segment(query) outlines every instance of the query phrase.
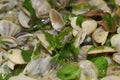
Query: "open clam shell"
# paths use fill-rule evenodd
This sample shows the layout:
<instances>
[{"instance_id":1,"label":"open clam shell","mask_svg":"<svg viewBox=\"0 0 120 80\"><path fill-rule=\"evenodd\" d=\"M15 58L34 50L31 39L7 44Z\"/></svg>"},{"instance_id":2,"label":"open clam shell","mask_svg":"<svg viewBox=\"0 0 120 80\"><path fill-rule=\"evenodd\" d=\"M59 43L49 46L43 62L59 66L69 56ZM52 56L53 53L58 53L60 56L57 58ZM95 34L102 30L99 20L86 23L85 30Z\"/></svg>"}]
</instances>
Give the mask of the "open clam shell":
<instances>
[{"instance_id":1,"label":"open clam shell","mask_svg":"<svg viewBox=\"0 0 120 80\"><path fill-rule=\"evenodd\" d=\"M120 52L120 34L116 34L112 36L110 42L111 40L111 45L114 47Z\"/></svg>"},{"instance_id":2,"label":"open clam shell","mask_svg":"<svg viewBox=\"0 0 120 80\"><path fill-rule=\"evenodd\" d=\"M18 41L13 37L7 37L9 36L5 37L7 36L3 36L1 37L0 38L0 47L7 49L16 47L17 45L18 47Z\"/></svg>"},{"instance_id":3,"label":"open clam shell","mask_svg":"<svg viewBox=\"0 0 120 80\"><path fill-rule=\"evenodd\" d=\"M26 64L26 63L23 58L21 53L23 52L19 49L11 49L7 52L9 53L8 56L9 60L16 64Z\"/></svg>"},{"instance_id":4,"label":"open clam shell","mask_svg":"<svg viewBox=\"0 0 120 80\"><path fill-rule=\"evenodd\" d=\"M3 36L13 36L17 33L20 32L21 28L17 25L7 20L1 20L0 23L0 34Z\"/></svg>"},{"instance_id":5,"label":"open clam shell","mask_svg":"<svg viewBox=\"0 0 120 80\"><path fill-rule=\"evenodd\" d=\"M86 32L87 35L91 34L97 27L97 22L95 20L91 19L88 19L82 22L82 28L84 32Z\"/></svg>"},{"instance_id":6,"label":"open clam shell","mask_svg":"<svg viewBox=\"0 0 120 80\"><path fill-rule=\"evenodd\" d=\"M103 46L100 48L101 47L97 47L89 51L88 50L88 54L93 54L104 53L108 53L115 52L117 51L113 48L108 46Z\"/></svg>"},{"instance_id":7,"label":"open clam shell","mask_svg":"<svg viewBox=\"0 0 120 80\"><path fill-rule=\"evenodd\" d=\"M111 76L107 76L99 80L119 80L120 78L120 76L110 75Z\"/></svg>"},{"instance_id":8,"label":"open clam shell","mask_svg":"<svg viewBox=\"0 0 120 80\"><path fill-rule=\"evenodd\" d=\"M104 30L102 27L99 27L93 32L92 37L97 43L101 43L103 45L105 42L107 38L109 32L105 31Z\"/></svg>"},{"instance_id":9,"label":"open clam shell","mask_svg":"<svg viewBox=\"0 0 120 80\"><path fill-rule=\"evenodd\" d=\"M54 9L51 9L49 13L50 20L53 28L57 31L61 31L65 25L65 23L60 13Z\"/></svg>"},{"instance_id":10,"label":"open clam shell","mask_svg":"<svg viewBox=\"0 0 120 80\"><path fill-rule=\"evenodd\" d=\"M21 25L25 28L30 28L30 26L28 24L30 20L30 19L24 12L20 11L18 15L18 19Z\"/></svg>"},{"instance_id":11,"label":"open clam shell","mask_svg":"<svg viewBox=\"0 0 120 80\"><path fill-rule=\"evenodd\" d=\"M86 79L91 80L97 80L98 72L98 70L96 66L91 62L87 60L83 60L78 63L80 68L82 69L82 73L84 76L84 78L82 79L79 80L88 80Z\"/></svg>"},{"instance_id":12,"label":"open clam shell","mask_svg":"<svg viewBox=\"0 0 120 80\"><path fill-rule=\"evenodd\" d=\"M50 4L46 1L48 0L31 0L32 4L32 7L35 9L36 15L38 18L47 17L49 16L49 12L51 8Z\"/></svg>"}]
</instances>

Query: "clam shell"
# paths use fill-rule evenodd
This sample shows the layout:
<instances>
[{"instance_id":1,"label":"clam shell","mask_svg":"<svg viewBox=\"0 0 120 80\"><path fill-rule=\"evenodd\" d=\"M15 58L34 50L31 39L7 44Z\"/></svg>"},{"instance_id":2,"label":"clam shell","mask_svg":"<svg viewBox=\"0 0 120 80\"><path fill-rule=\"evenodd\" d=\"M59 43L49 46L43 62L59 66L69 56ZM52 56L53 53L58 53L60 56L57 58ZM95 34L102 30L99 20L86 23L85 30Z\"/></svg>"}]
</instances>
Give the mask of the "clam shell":
<instances>
[{"instance_id":1,"label":"clam shell","mask_svg":"<svg viewBox=\"0 0 120 80\"><path fill-rule=\"evenodd\" d=\"M35 9L36 15L38 18L47 17L49 16L49 12L51 8L50 4L46 1L48 0L31 0L33 8Z\"/></svg>"},{"instance_id":2,"label":"clam shell","mask_svg":"<svg viewBox=\"0 0 120 80\"><path fill-rule=\"evenodd\" d=\"M26 64L26 63L23 58L21 54L21 50L19 49L11 49L7 52L9 53L8 56L9 60L16 64Z\"/></svg>"},{"instance_id":3,"label":"clam shell","mask_svg":"<svg viewBox=\"0 0 120 80\"><path fill-rule=\"evenodd\" d=\"M87 80L85 79L92 80L99 80L97 78L98 74L98 70L96 66L91 62L87 60L83 60L78 63L78 64L81 69L82 69L82 73L84 76L84 78L82 79L79 80Z\"/></svg>"},{"instance_id":4,"label":"clam shell","mask_svg":"<svg viewBox=\"0 0 120 80\"><path fill-rule=\"evenodd\" d=\"M92 54L105 53L115 52L117 51L113 48L108 46L103 46L103 48L95 48L89 51L88 50L88 54Z\"/></svg>"},{"instance_id":5,"label":"clam shell","mask_svg":"<svg viewBox=\"0 0 120 80\"><path fill-rule=\"evenodd\" d=\"M17 25L7 20L1 20L0 23L0 34L3 36L13 36L17 33L20 32L21 28Z\"/></svg>"},{"instance_id":6,"label":"clam shell","mask_svg":"<svg viewBox=\"0 0 120 80\"><path fill-rule=\"evenodd\" d=\"M50 20L53 28L57 31L61 31L65 25L65 23L60 13L54 9L51 9L49 13Z\"/></svg>"},{"instance_id":7,"label":"clam shell","mask_svg":"<svg viewBox=\"0 0 120 80\"><path fill-rule=\"evenodd\" d=\"M104 31L102 27L99 27L93 32L92 37L97 43L101 43L103 45L105 42L107 38L109 32L105 31Z\"/></svg>"},{"instance_id":8,"label":"clam shell","mask_svg":"<svg viewBox=\"0 0 120 80\"><path fill-rule=\"evenodd\" d=\"M18 15L18 19L21 25L25 28L30 28L30 26L28 24L30 20L30 19L24 12L20 11Z\"/></svg>"},{"instance_id":9,"label":"clam shell","mask_svg":"<svg viewBox=\"0 0 120 80\"><path fill-rule=\"evenodd\" d=\"M0 38L0 47L7 49L16 47L17 45L18 47L18 41L13 37L7 37L9 36L5 37L7 36L3 36L1 37Z\"/></svg>"},{"instance_id":10,"label":"clam shell","mask_svg":"<svg viewBox=\"0 0 120 80\"><path fill-rule=\"evenodd\" d=\"M120 78L120 76L112 75L108 76L107 76L99 80L119 80Z\"/></svg>"}]
</instances>

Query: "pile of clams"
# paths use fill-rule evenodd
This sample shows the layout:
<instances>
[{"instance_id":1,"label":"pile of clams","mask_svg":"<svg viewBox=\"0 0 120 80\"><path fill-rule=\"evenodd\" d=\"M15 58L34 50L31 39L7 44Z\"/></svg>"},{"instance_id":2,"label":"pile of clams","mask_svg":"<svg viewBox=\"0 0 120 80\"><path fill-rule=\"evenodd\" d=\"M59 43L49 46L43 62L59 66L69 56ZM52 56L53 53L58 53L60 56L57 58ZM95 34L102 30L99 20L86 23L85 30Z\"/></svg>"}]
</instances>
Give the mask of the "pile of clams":
<instances>
[{"instance_id":1,"label":"pile of clams","mask_svg":"<svg viewBox=\"0 0 120 80\"><path fill-rule=\"evenodd\" d=\"M0 79L5 80L119 80L120 78L120 0L0 0ZM66 74L60 73L62 74L57 73L63 68L65 64L73 64L80 69L80 74L76 73L72 75L67 74L72 69L68 69L64 71ZM77 77L73 76L77 75ZM101 59L102 56L102 61Z\"/></svg>"}]
</instances>

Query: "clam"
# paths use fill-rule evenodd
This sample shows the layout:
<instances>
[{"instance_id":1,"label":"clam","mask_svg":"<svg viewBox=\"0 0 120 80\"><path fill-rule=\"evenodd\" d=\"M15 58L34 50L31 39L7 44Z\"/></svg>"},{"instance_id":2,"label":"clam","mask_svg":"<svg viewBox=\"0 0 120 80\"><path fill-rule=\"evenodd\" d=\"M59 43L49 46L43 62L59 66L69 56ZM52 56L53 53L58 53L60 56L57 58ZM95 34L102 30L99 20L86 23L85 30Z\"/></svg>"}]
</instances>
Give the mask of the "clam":
<instances>
[{"instance_id":1,"label":"clam","mask_svg":"<svg viewBox=\"0 0 120 80\"><path fill-rule=\"evenodd\" d=\"M14 9L13 10L7 11L2 19L5 20L11 21L12 22L18 24L18 10Z\"/></svg>"},{"instance_id":2,"label":"clam","mask_svg":"<svg viewBox=\"0 0 120 80\"><path fill-rule=\"evenodd\" d=\"M59 8L63 8L61 9L68 7L69 3L70 0L53 0L54 5L55 5Z\"/></svg>"},{"instance_id":3,"label":"clam","mask_svg":"<svg viewBox=\"0 0 120 80\"><path fill-rule=\"evenodd\" d=\"M79 31L81 30L80 26L76 25L76 23L77 17L70 17L71 25L74 30Z\"/></svg>"},{"instance_id":4,"label":"clam","mask_svg":"<svg viewBox=\"0 0 120 80\"><path fill-rule=\"evenodd\" d=\"M46 39L45 34L41 32L37 32L35 35L37 36L41 43L45 48L48 48L49 44L47 40Z\"/></svg>"},{"instance_id":5,"label":"clam","mask_svg":"<svg viewBox=\"0 0 120 80\"><path fill-rule=\"evenodd\" d=\"M0 32L1 36L13 36L19 32L20 32L21 28L17 25L7 20L1 20L0 23Z\"/></svg>"},{"instance_id":6,"label":"clam","mask_svg":"<svg viewBox=\"0 0 120 80\"><path fill-rule=\"evenodd\" d=\"M35 60L30 61L25 68L23 72L25 75L36 76L43 76L49 73L51 63L50 65L50 61L52 58L48 55L44 53L45 54L41 55L41 57Z\"/></svg>"},{"instance_id":7,"label":"clam","mask_svg":"<svg viewBox=\"0 0 120 80\"><path fill-rule=\"evenodd\" d=\"M0 37L0 47L7 49L17 47L18 45L18 41L13 37L4 36Z\"/></svg>"},{"instance_id":8,"label":"clam","mask_svg":"<svg viewBox=\"0 0 120 80\"><path fill-rule=\"evenodd\" d=\"M48 17L49 12L51 8L50 4L46 1L48 0L31 0L32 2L32 7L35 9L36 15L38 18L47 17Z\"/></svg>"},{"instance_id":9,"label":"clam","mask_svg":"<svg viewBox=\"0 0 120 80\"><path fill-rule=\"evenodd\" d=\"M29 26L28 24L30 20L30 19L24 12L20 11L18 15L18 19L21 25L25 28L30 28L30 24Z\"/></svg>"},{"instance_id":10,"label":"clam","mask_svg":"<svg viewBox=\"0 0 120 80\"><path fill-rule=\"evenodd\" d=\"M83 45L85 46L81 46L79 51L80 51L78 55L78 59L79 57L81 61L81 59L86 59L88 50L93 46L91 45Z\"/></svg>"},{"instance_id":11,"label":"clam","mask_svg":"<svg viewBox=\"0 0 120 80\"><path fill-rule=\"evenodd\" d=\"M84 5L87 6L85 5L89 6L88 1L84 0L75 0L72 5L73 6L72 11L73 14L77 15L82 14L83 15L90 10L91 7L83 7ZM75 5L77 8L74 8ZM74 2L75 2L75 3L74 4ZM80 7L77 7L78 6Z\"/></svg>"},{"instance_id":12,"label":"clam","mask_svg":"<svg viewBox=\"0 0 120 80\"><path fill-rule=\"evenodd\" d=\"M120 64L120 53L114 53L113 56L113 60L119 64Z\"/></svg>"},{"instance_id":13,"label":"clam","mask_svg":"<svg viewBox=\"0 0 120 80\"><path fill-rule=\"evenodd\" d=\"M33 34L22 32L17 34L20 35L16 37L17 40L19 45L21 45L25 44L25 43L29 38L33 36Z\"/></svg>"},{"instance_id":14,"label":"clam","mask_svg":"<svg viewBox=\"0 0 120 80\"><path fill-rule=\"evenodd\" d=\"M106 2L103 0L95 1L97 0L89 0L88 3L93 6L97 6L97 7L105 12L107 12L111 13L111 11L109 7L108 7Z\"/></svg>"},{"instance_id":15,"label":"clam","mask_svg":"<svg viewBox=\"0 0 120 80\"><path fill-rule=\"evenodd\" d=\"M76 46L74 47L79 47L80 45L81 44L82 44L86 36L86 32L83 32L82 30L80 31L79 32L76 37L74 45Z\"/></svg>"},{"instance_id":16,"label":"clam","mask_svg":"<svg viewBox=\"0 0 120 80\"><path fill-rule=\"evenodd\" d=\"M113 48L108 46L104 46L100 47L97 47L89 51L88 50L88 54L92 54L105 53L110 53L115 52L117 51Z\"/></svg>"},{"instance_id":17,"label":"clam","mask_svg":"<svg viewBox=\"0 0 120 80\"><path fill-rule=\"evenodd\" d=\"M8 56L7 51L3 50L5 49L0 48L0 66L5 62L8 60Z\"/></svg>"},{"instance_id":18,"label":"clam","mask_svg":"<svg viewBox=\"0 0 120 80\"><path fill-rule=\"evenodd\" d=\"M120 76L120 66L109 66L107 69L107 75L113 75Z\"/></svg>"},{"instance_id":19,"label":"clam","mask_svg":"<svg viewBox=\"0 0 120 80\"><path fill-rule=\"evenodd\" d=\"M2 74L6 74L10 73L10 70L8 66L7 67L8 63L7 61L5 62L1 65L0 66L0 73Z\"/></svg>"},{"instance_id":20,"label":"clam","mask_svg":"<svg viewBox=\"0 0 120 80\"><path fill-rule=\"evenodd\" d=\"M12 0L1 0L0 3L0 11L2 11L9 10L13 8L17 5L17 1L15 0L16 1Z\"/></svg>"},{"instance_id":21,"label":"clam","mask_svg":"<svg viewBox=\"0 0 120 80\"><path fill-rule=\"evenodd\" d=\"M112 75L108 76L107 76L99 80L119 80L120 78L120 76Z\"/></svg>"},{"instance_id":22,"label":"clam","mask_svg":"<svg viewBox=\"0 0 120 80\"><path fill-rule=\"evenodd\" d=\"M88 19L82 22L82 27L84 33L85 31L87 35L91 34L97 27L97 22L95 20L91 19Z\"/></svg>"},{"instance_id":23,"label":"clam","mask_svg":"<svg viewBox=\"0 0 120 80\"><path fill-rule=\"evenodd\" d=\"M115 4L119 6L120 6L120 0L115 0Z\"/></svg>"},{"instance_id":24,"label":"clam","mask_svg":"<svg viewBox=\"0 0 120 80\"><path fill-rule=\"evenodd\" d=\"M23 58L21 53L23 52L19 49L11 49L9 50L8 51L9 54L8 55L9 60L14 63L17 64L26 64L26 63Z\"/></svg>"},{"instance_id":25,"label":"clam","mask_svg":"<svg viewBox=\"0 0 120 80\"><path fill-rule=\"evenodd\" d=\"M110 42L111 40L111 45L117 49L119 52L120 50L120 34L116 34L112 36Z\"/></svg>"},{"instance_id":26,"label":"clam","mask_svg":"<svg viewBox=\"0 0 120 80\"><path fill-rule=\"evenodd\" d=\"M102 27L99 27L93 32L92 37L97 43L101 43L103 45L105 42L107 38L109 32L105 31L104 30Z\"/></svg>"},{"instance_id":27,"label":"clam","mask_svg":"<svg viewBox=\"0 0 120 80\"><path fill-rule=\"evenodd\" d=\"M99 80L97 79L98 75L98 71L96 66L91 62L87 60L83 60L78 63L78 64L80 68L81 68L83 73L82 74L84 75L84 79L79 79L82 80Z\"/></svg>"},{"instance_id":28,"label":"clam","mask_svg":"<svg viewBox=\"0 0 120 80\"><path fill-rule=\"evenodd\" d=\"M61 31L65 25L65 23L60 13L54 9L51 9L49 13L50 20L53 28L55 29L53 30L60 31Z\"/></svg>"},{"instance_id":29,"label":"clam","mask_svg":"<svg viewBox=\"0 0 120 80\"><path fill-rule=\"evenodd\" d=\"M120 27L117 28L117 33L120 34Z\"/></svg>"},{"instance_id":30,"label":"clam","mask_svg":"<svg viewBox=\"0 0 120 80\"><path fill-rule=\"evenodd\" d=\"M31 77L25 75L21 73L22 74L20 74L16 76L11 77L7 80L38 80Z\"/></svg>"}]
</instances>

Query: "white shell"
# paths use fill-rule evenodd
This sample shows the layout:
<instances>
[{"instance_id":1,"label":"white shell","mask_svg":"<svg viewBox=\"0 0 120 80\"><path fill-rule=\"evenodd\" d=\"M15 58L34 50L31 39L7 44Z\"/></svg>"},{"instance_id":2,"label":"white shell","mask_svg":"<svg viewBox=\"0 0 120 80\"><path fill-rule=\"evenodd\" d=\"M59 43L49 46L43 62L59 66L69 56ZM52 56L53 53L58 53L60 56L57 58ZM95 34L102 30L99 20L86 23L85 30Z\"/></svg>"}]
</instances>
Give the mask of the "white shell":
<instances>
[{"instance_id":1,"label":"white shell","mask_svg":"<svg viewBox=\"0 0 120 80\"><path fill-rule=\"evenodd\" d=\"M28 38L33 36L33 34L27 33L25 34L20 36L16 38L18 42L19 45L23 45L26 41L26 40L30 39Z\"/></svg>"},{"instance_id":2,"label":"white shell","mask_svg":"<svg viewBox=\"0 0 120 80\"><path fill-rule=\"evenodd\" d=\"M26 64L26 63L23 58L21 54L22 53L20 49L11 49L7 52L9 53L8 56L9 60L16 64Z\"/></svg>"},{"instance_id":3,"label":"white shell","mask_svg":"<svg viewBox=\"0 0 120 80\"><path fill-rule=\"evenodd\" d=\"M22 74L17 75L19 76L14 76L8 79L9 80L37 80L31 77L29 77L21 73Z\"/></svg>"},{"instance_id":4,"label":"white shell","mask_svg":"<svg viewBox=\"0 0 120 80\"><path fill-rule=\"evenodd\" d=\"M61 31L65 25L65 23L60 13L54 9L51 9L49 13L50 20L53 28L57 31Z\"/></svg>"},{"instance_id":5,"label":"white shell","mask_svg":"<svg viewBox=\"0 0 120 80\"><path fill-rule=\"evenodd\" d=\"M111 45L117 49L119 52L120 50L120 34L116 34L112 36L110 42L111 40Z\"/></svg>"},{"instance_id":6,"label":"white shell","mask_svg":"<svg viewBox=\"0 0 120 80\"><path fill-rule=\"evenodd\" d=\"M42 56L38 59L30 61L26 67L25 68L23 72L25 74L35 76L36 75L40 75L38 74L44 75L48 73L49 71L49 67L51 66L49 66L51 58L49 55L46 55Z\"/></svg>"},{"instance_id":7,"label":"white shell","mask_svg":"<svg viewBox=\"0 0 120 80\"><path fill-rule=\"evenodd\" d=\"M3 36L13 36L17 33L20 32L21 28L17 25L9 21L5 20L1 20L0 23L0 34Z\"/></svg>"},{"instance_id":8,"label":"white shell","mask_svg":"<svg viewBox=\"0 0 120 80\"><path fill-rule=\"evenodd\" d=\"M48 41L46 39L45 34L41 32L37 32L35 35L37 36L41 43L46 49L49 45Z\"/></svg>"},{"instance_id":9,"label":"white shell","mask_svg":"<svg viewBox=\"0 0 120 80\"><path fill-rule=\"evenodd\" d=\"M13 37L4 36L0 37L0 42L1 40L0 47L7 49L12 48L13 48L17 46L18 46L18 41Z\"/></svg>"},{"instance_id":10,"label":"white shell","mask_svg":"<svg viewBox=\"0 0 120 80\"><path fill-rule=\"evenodd\" d=\"M102 27L99 27L93 32L92 37L97 43L101 43L104 44L107 38L109 32L105 31L104 31Z\"/></svg>"},{"instance_id":11,"label":"white shell","mask_svg":"<svg viewBox=\"0 0 120 80\"><path fill-rule=\"evenodd\" d=\"M76 46L74 47L79 47L80 45L81 44L82 44L86 36L86 32L83 32L82 30L80 31L79 32L76 37L74 45Z\"/></svg>"},{"instance_id":12,"label":"white shell","mask_svg":"<svg viewBox=\"0 0 120 80\"><path fill-rule=\"evenodd\" d=\"M111 13L111 11L109 7L108 7L106 2L103 0L98 0L100 1L94 0L89 0L88 3L93 6L97 6L98 8L104 10L102 11Z\"/></svg>"},{"instance_id":13,"label":"white shell","mask_svg":"<svg viewBox=\"0 0 120 80\"><path fill-rule=\"evenodd\" d=\"M51 8L50 4L45 0L30 0L32 1L32 5L35 10L36 14L37 17L40 18L46 16L48 16L49 12Z\"/></svg>"},{"instance_id":14,"label":"white shell","mask_svg":"<svg viewBox=\"0 0 120 80\"><path fill-rule=\"evenodd\" d=\"M25 28L30 28L30 26L28 24L30 20L30 19L24 12L20 11L18 15L18 19L21 25Z\"/></svg>"},{"instance_id":15,"label":"white shell","mask_svg":"<svg viewBox=\"0 0 120 80\"><path fill-rule=\"evenodd\" d=\"M82 22L82 28L84 33L85 31L87 35L91 34L96 28L97 26L97 22L95 20L89 19L87 20L86 20Z\"/></svg>"},{"instance_id":16,"label":"white shell","mask_svg":"<svg viewBox=\"0 0 120 80\"><path fill-rule=\"evenodd\" d=\"M119 64L120 64L120 53L114 53L113 56L113 60Z\"/></svg>"},{"instance_id":17,"label":"white shell","mask_svg":"<svg viewBox=\"0 0 120 80\"><path fill-rule=\"evenodd\" d=\"M120 7L120 0L115 0L115 4L119 5Z\"/></svg>"},{"instance_id":18,"label":"white shell","mask_svg":"<svg viewBox=\"0 0 120 80\"><path fill-rule=\"evenodd\" d=\"M92 50L88 51L88 54L94 54L103 53L116 52L116 50L110 47L106 46L105 45L103 49L99 49L95 48Z\"/></svg>"},{"instance_id":19,"label":"white shell","mask_svg":"<svg viewBox=\"0 0 120 80\"><path fill-rule=\"evenodd\" d=\"M120 76L110 75L111 76L107 76L99 80L119 80L120 78Z\"/></svg>"},{"instance_id":20,"label":"white shell","mask_svg":"<svg viewBox=\"0 0 120 80\"><path fill-rule=\"evenodd\" d=\"M98 73L98 71L96 66L91 62L87 60L83 60L78 63L78 64L81 69L82 69L83 73L85 79L84 80L88 79L89 80L99 80L97 79ZM81 78L80 80L82 80Z\"/></svg>"},{"instance_id":21,"label":"white shell","mask_svg":"<svg viewBox=\"0 0 120 80\"><path fill-rule=\"evenodd\" d=\"M117 33L120 34L120 27L117 28Z\"/></svg>"}]
</instances>

